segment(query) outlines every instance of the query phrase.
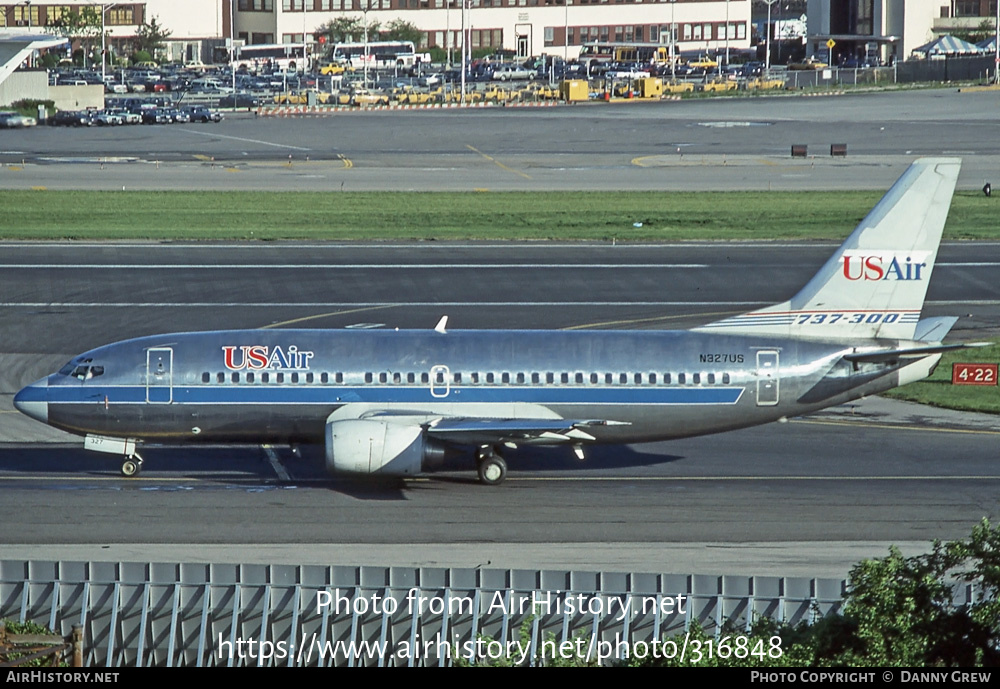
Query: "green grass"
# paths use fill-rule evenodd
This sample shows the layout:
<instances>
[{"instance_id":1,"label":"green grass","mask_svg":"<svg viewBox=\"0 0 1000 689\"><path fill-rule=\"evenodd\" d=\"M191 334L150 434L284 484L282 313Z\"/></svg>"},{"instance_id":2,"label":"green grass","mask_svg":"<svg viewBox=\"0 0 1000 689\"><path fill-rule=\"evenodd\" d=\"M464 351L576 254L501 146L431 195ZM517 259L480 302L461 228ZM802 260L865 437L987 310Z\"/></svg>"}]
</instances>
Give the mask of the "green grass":
<instances>
[{"instance_id":1,"label":"green grass","mask_svg":"<svg viewBox=\"0 0 1000 689\"><path fill-rule=\"evenodd\" d=\"M952 409L1000 414L1000 389L996 385L988 386L957 386L951 384L952 372L952 364L956 362L991 363L1000 363L1000 345L995 345L990 347L962 350L945 354L934 373L927 379L887 392L884 396Z\"/></svg>"},{"instance_id":2,"label":"green grass","mask_svg":"<svg viewBox=\"0 0 1000 689\"><path fill-rule=\"evenodd\" d=\"M880 192L827 192L804 194L792 192L496 192L439 193L375 192L98 192L0 191L0 239L175 240L406 240L429 239L647 241L786 239L843 239L880 197ZM1000 200L969 192L956 195L946 231L946 238L1000 239L995 221Z\"/></svg>"}]
</instances>

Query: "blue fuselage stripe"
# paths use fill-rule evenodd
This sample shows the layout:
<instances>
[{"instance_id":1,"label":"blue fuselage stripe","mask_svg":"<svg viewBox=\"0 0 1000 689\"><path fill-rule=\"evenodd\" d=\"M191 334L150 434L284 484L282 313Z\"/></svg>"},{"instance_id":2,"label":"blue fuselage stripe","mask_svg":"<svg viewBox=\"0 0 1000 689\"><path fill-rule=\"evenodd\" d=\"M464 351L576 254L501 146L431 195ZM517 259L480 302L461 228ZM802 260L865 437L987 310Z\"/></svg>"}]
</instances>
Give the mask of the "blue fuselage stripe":
<instances>
[{"instance_id":1,"label":"blue fuselage stripe","mask_svg":"<svg viewBox=\"0 0 1000 689\"><path fill-rule=\"evenodd\" d=\"M743 391L742 387L653 386L617 387L570 387L460 386L436 390L434 395L428 387L384 386L333 386L197 385L153 388L149 388L148 399L154 402L171 401L176 404L220 405L233 404L316 404L335 405L360 402L369 403L431 403L435 402L492 403L586 404L732 405L736 403ZM147 388L143 386L107 386L83 384L79 386L48 386L48 400L50 404L110 403L147 403Z\"/></svg>"}]
</instances>

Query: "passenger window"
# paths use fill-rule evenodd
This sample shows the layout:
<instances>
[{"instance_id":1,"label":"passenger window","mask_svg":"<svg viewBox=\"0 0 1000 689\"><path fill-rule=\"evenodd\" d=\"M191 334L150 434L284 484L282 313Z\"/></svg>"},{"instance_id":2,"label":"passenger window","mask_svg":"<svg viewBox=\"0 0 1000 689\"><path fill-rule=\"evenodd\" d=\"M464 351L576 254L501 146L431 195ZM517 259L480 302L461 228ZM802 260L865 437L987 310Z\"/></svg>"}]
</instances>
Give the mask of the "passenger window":
<instances>
[{"instance_id":1,"label":"passenger window","mask_svg":"<svg viewBox=\"0 0 1000 689\"><path fill-rule=\"evenodd\" d=\"M657 380L657 374L651 372L649 375L648 382L651 384L656 384Z\"/></svg>"},{"instance_id":2,"label":"passenger window","mask_svg":"<svg viewBox=\"0 0 1000 689\"><path fill-rule=\"evenodd\" d=\"M621 373L619 377L619 382L624 385L628 383L628 377L626 373Z\"/></svg>"},{"instance_id":3,"label":"passenger window","mask_svg":"<svg viewBox=\"0 0 1000 689\"><path fill-rule=\"evenodd\" d=\"M549 384L554 384L554 373L552 372L547 372L546 375L546 383Z\"/></svg>"},{"instance_id":4,"label":"passenger window","mask_svg":"<svg viewBox=\"0 0 1000 689\"><path fill-rule=\"evenodd\" d=\"M692 376L692 383L697 385L701 383L701 378L700 373L694 373Z\"/></svg>"},{"instance_id":5,"label":"passenger window","mask_svg":"<svg viewBox=\"0 0 1000 689\"><path fill-rule=\"evenodd\" d=\"M480 382L480 374L477 372L472 372L470 375L472 384L479 384Z\"/></svg>"},{"instance_id":6,"label":"passenger window","mask_svg":"<svg viewBox=\"0 0 1000 689\"><path fill-rule=\"evenodd\" d=\"M569 382L569 375L567 372L563 372L560 376L560 382L563 384L568 384Z\"/></svg>"},{"instance_id":7,"label":"passenger window","mask_svg":"<svg viewBox=\"0 0 1000 689\"><path fill-rule=\"evenodd\" d=\"M638 373L634 374L634 383L638 385L643 383L642 382L642 375L641 373Z\"/></svg>"},{"instance_id":8,"label":"passenger window","mask_svg":"<svg viewBox=\"0 0 1000 689\"><path fill-rule=\"evenodd\" d=\"M715 384L716 380L716 377L714 373L709 373L707 376L707 380L708 384Z\"/></svg>"},{"instance_id":9,"label":"passenger window","mask_svg":"<svg viewBox=\"0 0 1000 689\"><path fill-rule=\"evenodd\" d=\"M599 381L599 375L596 373L591 373L590 376L590 383L593 384L597 384Z\"/></svg>"},{"instance_id":10,"label":"passenger window","mask_svg":"<svg viewBox=\"0 0 1000 689\"><path fill-rule=\"evenodd\" d=\"M679 373L678 376L678 384L684 385L686 381L686 377L684 373Z\"/></svg>"},{"instance_id":11,"label":"passenger window","mask_svg":"<svg viewBox=\"0 0 1000 689\"><path fill-rule=\"evenodd\" d=\"M379 383L385 384L387 381L387 375L384 371L379 374Z\"/></svg>"},{"instance_id":12,"label":"passenger window","mask_svg":"<svg viewBox=\"0 0 1000 689\"><path fill-rule=\"evenodd\" d=\"M292 373L291 376L291 382L294 383L298 383L299 381L299 374L297 373Z\"/></svg>"},{"instance_id":13,"label":"passenger window","mask_svg":"<svg viewBox=\"0 0 1000 689\"><path fill-rule=\"evenodd\" d=\"M525 374L523 373L517 373L516 380L517 384L524 384L525 382Z\"/></svg>"},{"instance_id":14,"label":"passenger window","mask_svg":"<svg viewBox=\"0 0 1000 689\"><path fill-rule=\"evenodd\" d=\"M396 384L401 384L402 382L402 375L403 374L397 372L393 373L393 383Z\"/></svg>"},{"instance_id":15,"label":"passenger window","mask_svg":"<svg viewBox=\"0 0 1000 689\"><path fill-rule=\"evenodd\" d=\"M224 383L225 381L225 374L221 372L217 374L217 383Z\"/></svg>"},{"instance_id":16,"label":"passenger window","mask_svg":"<svg viewBox=\"0 0 1000 689\"><path fill-rule=\"evenodd\" d=\"M208 372L204 372L202 376L202 383L206 383L206 384L210 382L210 375Z\"/></svg>"},{"instance_id":17,"label":"passenger window","mask_svg":"<svg viewBox=\"0 0 1000 689\"><path fill-rule=\"evenodd\" d=\"M486 383L489 384L494 384L495 380L495 376L493 372L488 372L486 375Z\"/></svg>"},{"instance_id":18,"label":"passenger window","mask_svg":"<svg viewBox=\"0 0 1000 689\"><path fill-rule=\"evenodd\" d=\"M605 373L605 384L610 385L614 384L613 383L613 374L609 373Z\"/></svg>"},{"instance_id":19,"label":"passenger window","mask_svg":"<svg viewBox=\"0 0 1000 689\"><path fill-rule=\"evenodd\" d=\"M669 373L664 373L663 375L663 379L662 379L664 384L671 384L671 374Z\"/></svg>"},{"instance_id":20,"label":"passenger window","mask_svg":"<svg viewBox=\"0 0 1000 689\"><path fill-rule=\"evenodd\" d=\"M364 382L370 384L373 380L373 376L371 372L366 372L364 375Z\"/></svg>"},{"instance_id":21,"label":"passenger window","mask_svg":"<svg viewBox=\"0 0 1000 689\"><path fill-rule=\"evenodd\" d=\"M584 380L584 378L583 373L579 372L578 371L575 375L575 380L576 384L583 384Z\"/></svg>"},{"instance_id":22,"label":"passenger window","mask_svg":"<svg viewBox=\"0 0 1000 689\"><path fill-rule=\"evenodd\" d=\"M501 376L501 382L504 384L509 384L510 382L510 374L507 372L503 372Z\"/></svg>"},{"instance_id":23,"label":"passenger window","mask_svg":"<svg viewBox=\"0 0 1000 689\"><path fill-rule=\"evenodd\" d=\"M284 373L280 372L276 374L276 383L284 383Z\"/></svg>"},{"instance_id":24,"label":"passenger window","mask_svg":"<svg viewBox=\"0 0 1000 689\"><path fill-rule=\"evenodd\" d=\"M541 383L540 382L541 378L540 373L536 372L531 373L531 378L532 384L536 385Z\"/></svg>"},{"instance_id":25,"label":"passenger window","mask_svg":"<svg viewBox=\"0 0 1000 689\"><path fill-rule=\"evenodd\" d=\"M268 383L270 379L269 372L265 372L261 374L261 382L264 383Z\"/></svg>"},{"instance_id":26,"label":"passenger window","mask_svg":"<svg viewBox=\"0 0 1000 689\"><path fill-rule=\"evenodd\" d=\"M453 377L454 384L461 384L462 380L462 376L461 372L456 372Z\"/></svg>"},{"instance_id":27,"label":"passenger window","mask_svg":"<svg viewBox=\"0 0 1000 689\"><path fill-rule=\"evenodd\" d=\"M411 372L407 374L407 383L412 384L416 383L415 382L415 373Z\"/></svg>"},{"instance_id":28,"label":"passenger window","mask_svg":"<svg viewBox=\"0 0 1000 689\"><path fill-rule=\"evenodd\" d=\"M344 381L344 376L342 372L337 372L335 375L335 382L341 385Z\"/></svg>"},{"instance_id":29,"label":"passenger window","mask_svg":"<svg viewBox=\"0 0 1000 689\"><path fill-rule=\"evenodd\" d=\"M253 383L255 379L255 374L252 372L247 372L246 377L246 382L251 383Z\"/></svg>"},{"instance_id":30,"label":"passenger window","mask_svg":"<svg viewBox=\"0 0 1000 689\"><path fill-rule=\"evenodd\" d=\"M233 372L231 375L231 382L234 383L239 383L240 381L240 374L237 372Z\"/></svg>"},{"instance_id":31,"label":"passenger window","mask_svg":"<svg viewBox=\"0 0 1000 689\"><path fill-rule=\"evenodd\" d=\"M730 374L728 373L724 373L722 377L722 383L727 385L730 384Z\"/></svg>"}]
</instances>

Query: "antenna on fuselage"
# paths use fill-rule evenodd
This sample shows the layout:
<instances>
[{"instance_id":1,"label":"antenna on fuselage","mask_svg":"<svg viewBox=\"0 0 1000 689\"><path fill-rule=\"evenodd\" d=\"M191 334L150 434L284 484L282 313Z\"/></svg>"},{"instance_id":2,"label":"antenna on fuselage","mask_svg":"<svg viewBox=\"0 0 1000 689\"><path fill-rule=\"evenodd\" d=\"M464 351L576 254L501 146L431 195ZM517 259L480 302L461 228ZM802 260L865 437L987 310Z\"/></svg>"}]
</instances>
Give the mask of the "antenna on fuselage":
<instances>
[{"instance_id":1,"label":"antenna on fuselage","mask_svg":"<svg viewBox=\"0 0 1000 689\"><path fill-rule=\"evenodd\" d=\"M434 329L437 333L445 334L448 319L447 315L441 317Z\"/></svg>"}]
</instances>

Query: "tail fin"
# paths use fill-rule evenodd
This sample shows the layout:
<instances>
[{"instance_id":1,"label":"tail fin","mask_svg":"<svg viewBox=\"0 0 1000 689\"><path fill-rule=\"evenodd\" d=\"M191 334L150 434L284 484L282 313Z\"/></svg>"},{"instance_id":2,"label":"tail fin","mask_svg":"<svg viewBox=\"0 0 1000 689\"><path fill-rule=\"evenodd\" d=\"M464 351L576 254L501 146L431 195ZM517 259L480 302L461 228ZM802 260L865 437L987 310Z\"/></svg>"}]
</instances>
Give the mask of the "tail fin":
<instances>
[{"instance_id":1,"label":"tail fin","mask_svg":"<svg viewBox=\"0 0 1000 689\"><path fill-rule=\"evenodd\" d=\"M806 286L789 301L705 325L697 330L737 334L762 334L822 338L877 338L913 340L961 164L958 158L924 158L915 161Z\"/></svg>"}]
</instances>

